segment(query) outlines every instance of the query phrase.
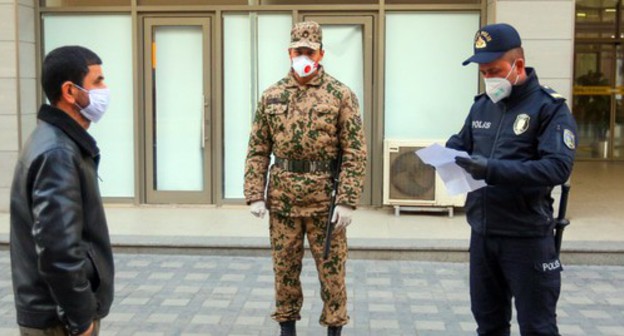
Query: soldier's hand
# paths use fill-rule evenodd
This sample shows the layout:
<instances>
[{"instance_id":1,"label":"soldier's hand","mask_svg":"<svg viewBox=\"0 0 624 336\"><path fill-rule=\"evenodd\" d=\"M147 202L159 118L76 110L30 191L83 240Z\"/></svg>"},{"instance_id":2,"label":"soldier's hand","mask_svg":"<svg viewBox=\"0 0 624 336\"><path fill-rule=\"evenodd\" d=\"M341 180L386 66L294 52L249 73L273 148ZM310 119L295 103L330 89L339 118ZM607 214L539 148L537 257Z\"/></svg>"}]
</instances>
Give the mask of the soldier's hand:
<instances>
[{"instance_id":1,"label":"soldier's hand","mask_svg":"<svg viewBox=\"0 0 624 336\"><path fill-rule=\"evenodd\" d=\"M334 210L331 222L335 224L335 231L338 232L344 229L351 223L352 219L353 209L347 206L337 205Z\"/></svg>"},{"instance_id":2,"label":"soldier's hand","mask_svg":"<svg viewBox=\"0 0 624 336\"><path fill-rule=\"evenodd\" d=\"M250 211L255 217L259 218L263 218L266 213L266 205L264 201L256 201L250 204Z\"/></svg>"},{"instance_id":3,"label":"soldier's hand","mask_svg":"<svg viewBox=\"0 0 624 336\"><path fill-rule=\"evenodd\" d=\"M455 157L455 163L459 166L463 168L467 172L476 180L482 180L486 178L487 172L487 165L488 163L486 158L478 155L474 155L469 158L461 157Z\"/></svg>"}]
</instances>

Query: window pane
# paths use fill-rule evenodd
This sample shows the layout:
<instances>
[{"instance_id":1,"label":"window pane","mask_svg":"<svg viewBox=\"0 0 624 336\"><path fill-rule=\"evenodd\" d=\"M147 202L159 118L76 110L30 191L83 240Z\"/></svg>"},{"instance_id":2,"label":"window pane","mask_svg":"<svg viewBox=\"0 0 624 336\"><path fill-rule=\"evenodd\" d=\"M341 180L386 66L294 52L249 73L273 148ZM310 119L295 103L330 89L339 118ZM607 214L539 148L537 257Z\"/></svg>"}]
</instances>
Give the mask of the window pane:
<instances>
[{"instance_id":1,"label":"window pane","mask_svg":"<svg viewBox=\"0 0 624 336\"><path fill-rule=\"evenodd\" d=\"M385 0L385 4L480 4L482 0Z\"/></svg>"},{"instance_id":2,"label":"window pane","mask_svg":"<svg viewBox=\"0 0 624 336\"><path fill-rule=\"evenodd\" d=\"M613 141L614 145L613 152L613 157L619 159L624 158L624 85L624 52L621 45L617 47L616 68L616 87L619 94L615 95L616 101L615 121L613 135Z\"/></svg>"},{"instance_id":3,"label":"window pane","mask_svg":"<svg viewBox=\"0 0 624 336\"><path fill-rule=\"evenodd\" d=\"M154 39L156 43L155 95L156 149L156 189L166 191L203 191L203 152L203 140L202 130L204 109L203 84L203 34L201 26L163 26L155 28Z\"/></svg>"},{"instance_id":4,"label":"window pane","mask_svg":"<svg viewBox=\"0 0 624 336\"><path fill-rule=\"evenodd\" d=\"M258 56L258 74L257 97L259 97L265 89L287 75L290 67L290 60L288 54L288 46L290 42L290 32L292 25L292 16L289 14L262 14L258 16L258 52L254 54Z\"/></svg>"},{"instance_id":5,"label":"window pane","mask_svg":"<svg viewBox=\"0 0 624 336\"><path fill-rule=\"evenodd\" d=\"M472 54L474 33L479 28L479 15L470 13L392 13L387 15L386 49L385 116L385 137L393 139L446 139L451 135L459 131L468 113L474 97L478 90L478 72L476 66L472 65L462 67L461 63ZM446 27L431 34L431 27Z\"/></svg>"},{"instance_id":6,"label":"window pane","mask_svg":"<svg viewBox=\"0 0 624 336\"><path fill-rule=\"evenodd\" d=\"M47 53L57 47L65 45L82 45L92 50L99 55L103 62L103 70L107 84L111 90L111 103L106 114L99 123L91 125L89 131L97 141L102 154L102 158L98 173L103 180L100 185L102 195L106 197L134 197L134 137L133 96L132 39L131 17L127 15L92 15L86 16L64 15L45 15L43 19L44 33L44 51ZM117 47L111 49L112 44Z\"/></svg>"},{"instance_id":7,"label":"window pane","mask_svg":"<svg viewBox=\"0 0 624 336\"><path fill-rule=\"evenodd\" d=\"M593 37L610 38L614 38L616 33L615 21L616 15L616 0L576 0L576 19L575 30L576 38L588 38Z\"/></svg>"},{"instance_id":8,"label":"window pane","mask_svg":"<svg viewBox=\"0 0 624 336\"><path fill-rule=\"evenodd\" d=\"M131 6L131 0L105 0L107 1L99 0L41 0L41 7L70 7L87 6L91 7L96 6Z\"/></svg>"},{"instance_id":9,"label":"window pane","mask_svg":"<svg viewBox=\"0 0 624 336\"><path fill-rule=\"evenodd\" d=\"M174 6L181 5L248 5L250 1L246 0L178 0L174 1L168 0L138 0L138 5L163 5L167 6L176 5Z\"/></svg>"},{"instance_id":10,"label":"window pane","mask_svg":"<svg viewBox=\"0 0 624 336\"><path fill-rule=\"evenodd\" d=\"M613 77L614 57L614 50L612 45L590 44L576 44L575 77L573 107L573 113L577 122L579 147L576 154L578 158L606 158L608 154L608 133L610 122L612 90L615 81Z\"/></svg>"},{"instance_id":11,"label":"window pane","mask_svg":"<svg viewBox=\"0 0 624 336\"><path fill-rule=\"evenodd\" d=\"M323 49L325 49L325 55L322 62L328 73L336 78L345 84L355 92L360 104L360 111L363 116L367 107L364 104L364 63L363 36L363 27L359 24L349 25L323 25Z\"/></svg>"},{"instance_id":12,"label":"window pane","mask_svg":"<svg viewBox=\"0 0 624 336\"><path fill-rule=\"evenodd\" d=\"M616 96L616 101L617 107L615 121L613 141L614 141L614 148L613 157L619 159L624 158L624 104L623 100L624 100L622 93ZM623 92L622 87L620 87L620 92Z\"/></svg>"},{"instance_id":13,"label":"window pane","mask_svg":"<svg viewBox=\"0 0 624 336\"><path fill-rule=\"evenodd\" d=\"M249 15L229 14L223 16L224 48L224 67L223 71L224 83L224 198L243 198L244 164L253 110L252 102L251 43L250 19Z\"/></svg>"},{"instance_id":14,"label":"window pane","mask_svg":"<svg viewBox=\"0 0 624 336\"><path fill-rule=\"evenodd\" d=\"M307 5L330 4L340 4L357 5L374 4L378 4L378 0L260 0L260 4L265 5Z\"/></svg>"},{"instance_id":15,"label":"window pane","mask_svg":"<svg viewBox=\"0 0 624 336\"><path fill-rule=\"evenodd\" d=\"M290 30L292 23L291 14L263 14L257 15L257 26L253 27L253 15L243 14L225 14L224 20L224 198L243 198L244 172L245 157L252 120L258 98L264 90L282 78L287 74L290 63L287 50L290 39ZM257 42L255 45L253 31L257 32ZM256 44L257 50L253 49Z\"/></svg>"}]
</instances>

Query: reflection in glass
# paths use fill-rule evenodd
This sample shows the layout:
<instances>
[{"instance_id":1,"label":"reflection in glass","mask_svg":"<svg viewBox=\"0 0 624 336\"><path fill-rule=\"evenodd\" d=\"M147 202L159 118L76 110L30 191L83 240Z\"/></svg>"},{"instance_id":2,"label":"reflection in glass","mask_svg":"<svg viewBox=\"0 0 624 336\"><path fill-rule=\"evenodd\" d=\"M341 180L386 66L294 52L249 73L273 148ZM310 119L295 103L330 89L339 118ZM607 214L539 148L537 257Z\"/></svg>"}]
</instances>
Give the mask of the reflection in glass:
<instances>
[{"instance_id":1,"label":"reflection in glass","mask_svg":"<svg viewBox=\"0 0 624 336\"><path fill-rule=\"evenodd\" d=\"M613 46L606 44L577 44L576 48L573 111L578 127L578 136L579 146L577 152L577 158L609 158L609 139L611 106L613 89L616 79L613 72L615 55Z\"/></svg>"},{"instance_id":2,"label":"reflection in glass","mask_svg":"<svg viewBox=\"0 0 624 336\"><path fill-rule=\"evenodd\" d=\"M610 111L611 95L583 95L575 93L573 113L577 123L578 131L577 130L578 142L577 157L592 158L607 158L608 150L609 117Z\"/></svg>"},{"instance_id":3,"label":"reflection in glass","mask_svg":"<svg viewBox=\"0 0 624 336\"><path fill-rule=\"evenodd\" d=\"M616 4L617 0L576 0L576 7L575 34L576 38L615 38Z\"/></svg>"},{"instance_id":4,"label":"reflection in glass","mask_svg":"<svg viewBox=\"0 0 624 336\"><path fill-rule=\"evenodd\" d=\"M616 105L617 105L613 135L613 140L614 144L613 149L613 157L619 159L624 158L624 110L623 97L621 94L616 96Z\"/></svg>"},{"instance_id":5,"label":"reflection in glass","mask_svg":"<svg viewBox=\"0 0 624 336\"><path fill-rule=\"evenodd\" d=\"M613 130L613 158L624 158L624 139L623 135L624 131L623 129L624 125L624 84L624 53L621 45L617 47L616 68L616 85L618 92L616 96L616 106Z\"/></svg>"}]
</instances>

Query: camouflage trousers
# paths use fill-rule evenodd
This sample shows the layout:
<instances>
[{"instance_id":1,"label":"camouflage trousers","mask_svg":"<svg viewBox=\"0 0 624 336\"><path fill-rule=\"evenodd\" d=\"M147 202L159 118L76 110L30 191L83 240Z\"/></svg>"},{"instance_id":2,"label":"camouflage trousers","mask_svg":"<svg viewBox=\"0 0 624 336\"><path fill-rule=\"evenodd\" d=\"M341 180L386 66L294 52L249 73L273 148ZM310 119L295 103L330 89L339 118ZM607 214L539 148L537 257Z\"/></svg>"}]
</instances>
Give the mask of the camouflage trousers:
<instances>
[{"instance_id":1,"label":"camouflage trousers","mask_svg":"<svg viewBox=\"0 0 624 336\"><path fill-rule=\"evenodd\" d=\"M321 286L320 296L324 304L319 321L322 326L341 326L347 324L349 320L346 308L347 295L345 281L347 252L346 229L332 236L331 250L327 260L323 260L323 250L326 232L327 216L317 217L288 217L270 214L270 232L275 282L276 309L272 316L275 321L280 322L301 319L300 312L303 302L303 296L300 277L304 252L304 236L307 236L311 251L314 258Z\"/></svg>"}]
</instances>

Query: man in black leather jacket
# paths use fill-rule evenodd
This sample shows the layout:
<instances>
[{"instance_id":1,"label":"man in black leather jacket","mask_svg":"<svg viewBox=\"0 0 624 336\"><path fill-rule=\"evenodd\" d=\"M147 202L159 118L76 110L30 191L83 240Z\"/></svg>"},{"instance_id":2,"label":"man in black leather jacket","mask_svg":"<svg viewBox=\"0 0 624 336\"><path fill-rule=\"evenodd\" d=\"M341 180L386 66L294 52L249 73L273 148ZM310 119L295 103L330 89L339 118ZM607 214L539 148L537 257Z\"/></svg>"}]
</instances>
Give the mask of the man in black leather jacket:
<instances>
[{"instance_id":1,"label":"man in black leather jacket","mask_svg":"<svg viewBox=\"0 0 624 336\"><path fill-rule=\"evenodd\" d=\"M456 162L477 180L485 180L487 186L469 193L466 201L467 219L472 229L470 248L470 282L471 308L478 325L478 335L509 335L512 296L515 302L521 335L559 335L556 320L556 306L561 286L561 266L555 247L553 233L554 223L551 193L553 187L563 183L569 178L573 165L576 143L576 125L563 97L552 90L540 85L534 69L526 67L519 34L512 26L505 24L494 24L483 27L476 33L474 48L475 54L463 64L478 63L486 88L486 93L477 96L462 130L448 140L447 147L465 151L471 154L471 158L456 158Z\"/></svg>"},{"instance_id":2,"label":"man in black leather jacket","mask_svg":"<svg viewBox=\"0 0 624 336\"><path fill-rule=\"evenodd\" d=\"M24 146L16 166L11 193L11 224L10 243L11 265L17 320L22 335L98 335L100 320L108 314L113 298L114 265L108 230L98 184L97 168L100 156L96 142L86 131L92 121L98 121L108 106L108 89L104 82L100 57L84 47L70 46L53 50L44 59L42 73L42 86L51 105L42 105L38 113L38 125Z\"/></svg>"}]
</instances>

